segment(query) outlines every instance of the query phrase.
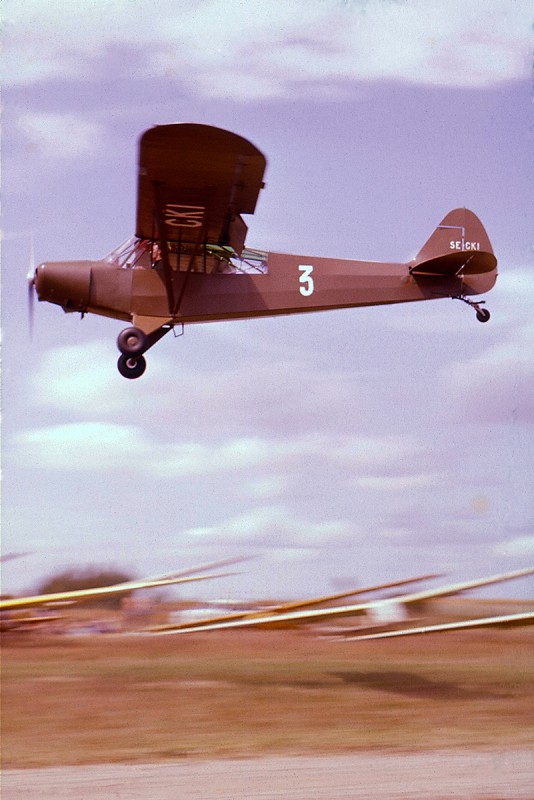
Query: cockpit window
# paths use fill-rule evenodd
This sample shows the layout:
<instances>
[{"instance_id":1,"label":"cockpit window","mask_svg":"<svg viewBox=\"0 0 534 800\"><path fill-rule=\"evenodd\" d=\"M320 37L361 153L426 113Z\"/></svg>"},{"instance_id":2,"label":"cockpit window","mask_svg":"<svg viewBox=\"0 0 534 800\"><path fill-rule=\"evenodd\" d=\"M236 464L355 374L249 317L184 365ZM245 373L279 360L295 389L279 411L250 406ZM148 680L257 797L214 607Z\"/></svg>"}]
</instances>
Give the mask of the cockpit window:
<instances>
[{"instance_id":1,"label":"cockpit window","mask_svg":"<svg viewBox=\"0 0 534 800\"><path fill-rule=\"evenodd\" d=\"M158 246L152 244L151 240L142 240L133 236L113 250L105 259L108 262L122 268L143 268L148 269L153 266L153 262L151 254L152 248Z\"/></svg>"},{"instance_id":2,"label":"cockpit window","mask_svg":"<svg viewBox=\"0 0 534 800\"><path fill-rule=\"evenodd\" d=\"M209 244L197 246L193 249L189 246L180 246L175 242L168 242L168 260L172 270L229 274L266 274L268 270L268 252L254 249L244 249L240 255L236 254L232 248ZM162 255L159 244L154 241L133 236L109 253L104 260L122 269L157 269L162 267Z\"/></svg>"}]
</instances>

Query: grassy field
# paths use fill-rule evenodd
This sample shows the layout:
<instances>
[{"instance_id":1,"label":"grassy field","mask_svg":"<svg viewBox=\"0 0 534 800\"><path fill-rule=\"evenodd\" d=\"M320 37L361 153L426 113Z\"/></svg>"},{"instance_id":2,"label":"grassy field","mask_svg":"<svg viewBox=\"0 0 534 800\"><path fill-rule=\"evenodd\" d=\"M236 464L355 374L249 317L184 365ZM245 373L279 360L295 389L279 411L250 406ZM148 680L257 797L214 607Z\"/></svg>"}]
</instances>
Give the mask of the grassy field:
<instances>
[{"instance_id":1,"label":"grassy field","mask_svg":"<svg viewBox=\"0 0 534 800\"><path fill-rule=\"evenodd\" d=\"M112 635L51 638L23 634L6 639L2 660L2 731L4 768L124 761L145 761L191 757L244 757L261 754L340 753L362 749L397 748L412 750L442 748L529 747L534 739L534 631L512 630L466 632L420 638L351 643L318 639L306 633L274 631L207 634L182 637L118 636Z\"/></svg>"}]
</instances>

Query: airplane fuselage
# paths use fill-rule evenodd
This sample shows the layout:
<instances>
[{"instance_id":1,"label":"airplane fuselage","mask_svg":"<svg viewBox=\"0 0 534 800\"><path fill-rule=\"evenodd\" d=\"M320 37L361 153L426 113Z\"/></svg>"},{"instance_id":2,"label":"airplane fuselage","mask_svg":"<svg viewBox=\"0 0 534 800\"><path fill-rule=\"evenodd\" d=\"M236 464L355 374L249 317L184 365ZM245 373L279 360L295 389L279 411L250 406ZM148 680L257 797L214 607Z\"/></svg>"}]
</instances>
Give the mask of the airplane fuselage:
<instances>
[{"instance_id":1,"label":"airplane fuselage","mask_svg":"<svg viewBox=\"0 0 534 800\"><path fill-rule=\"evenodd\" d=\"M477 273L473 272L466 276L425 276L424 280L410 273L410 263L384 263L292 255L272 252L267 254L264 272L199 272L175 271L172 275L173 290L179 302L175 313L170 314L163 272L160 268L132 268L116 267L106 261L48 262L37 267L36 288L39 299L58 304L66 311L90 312L132 322L147 333L165 322L176 324L279 315L406 302L463 295L476 295L490 290L496 282L496 271L493 264Z\"/></svg>"}]
</instances>

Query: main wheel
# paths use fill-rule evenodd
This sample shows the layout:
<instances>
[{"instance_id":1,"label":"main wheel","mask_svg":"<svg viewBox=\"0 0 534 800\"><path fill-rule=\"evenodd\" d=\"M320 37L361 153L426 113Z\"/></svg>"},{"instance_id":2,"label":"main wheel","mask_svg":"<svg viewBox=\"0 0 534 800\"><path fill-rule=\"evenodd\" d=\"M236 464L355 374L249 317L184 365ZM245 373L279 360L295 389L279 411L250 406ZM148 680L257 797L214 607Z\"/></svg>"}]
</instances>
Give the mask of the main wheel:
<instances>
[{"instance_id":1,"label":"main wheel","mask_svg":"<svg viewBox=\"0 0 534 800\"><path fill-rule=\"evenodd\" d=\"M476 316L477 320L483 323L489 321L490 317L490 313L487 309L479 308L476 312Z\"/></svg>"},{"instance_id":2,"label":"main wheel","mask_svg":"<svg viewBox=\"0 0 534 800\"><path fill-rule=\"evenodd\" d=\"M146 360L142 355L135 357L133 357L123 354L118 358L117 366L120 373L123 377L130 379L135 379L140 377L145 372L146 366Z\"/></svg>"},{"instance_id":3,"label":"main wheel","mask_svg":"<svg viewBox=\"0 0 534 800\"><path fill-rule=\"evenodd\" d=\"M121 353L127 356L137 356L142 354L147 348L147 338L144 332L138 328L134 327L130 327L122 330L117 339L117 346Z\"/></svg>"}]
</instances>

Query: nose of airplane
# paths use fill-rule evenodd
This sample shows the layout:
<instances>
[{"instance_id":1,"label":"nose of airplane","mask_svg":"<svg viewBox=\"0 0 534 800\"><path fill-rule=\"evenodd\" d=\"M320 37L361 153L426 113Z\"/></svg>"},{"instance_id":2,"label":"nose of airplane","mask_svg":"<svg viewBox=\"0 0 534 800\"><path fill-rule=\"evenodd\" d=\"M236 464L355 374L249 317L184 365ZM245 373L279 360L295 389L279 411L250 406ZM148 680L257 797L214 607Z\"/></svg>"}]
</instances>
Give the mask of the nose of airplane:
<instances>
[{"instance_id":1,"label":"nose of airplane","mask_svg":"<svg viewBox=\"0 0 534 800\"><path fill-rule=\"evenodd\" d=\"M39 300L51 302L59 305L67 312L83 311L87 310L89 300L91 280L91 265L86 262L47 262L41 264L36 268L33 283Z\"/></svg>"}]
</instances>

